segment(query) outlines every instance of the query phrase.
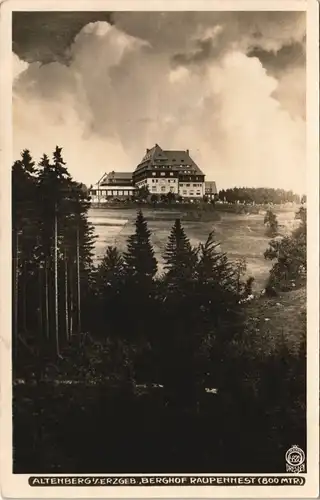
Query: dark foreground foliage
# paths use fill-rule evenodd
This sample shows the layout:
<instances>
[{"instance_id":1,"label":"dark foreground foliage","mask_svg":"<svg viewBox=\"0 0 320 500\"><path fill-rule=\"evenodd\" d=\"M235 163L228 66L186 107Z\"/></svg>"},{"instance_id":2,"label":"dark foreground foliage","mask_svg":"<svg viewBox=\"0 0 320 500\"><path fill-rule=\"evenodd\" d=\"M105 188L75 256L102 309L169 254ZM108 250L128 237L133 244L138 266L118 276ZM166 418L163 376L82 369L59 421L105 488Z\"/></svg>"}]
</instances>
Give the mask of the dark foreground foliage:
<instances>
[{"instance_id":1,"label":"dark foreground foliage","mask_svg":"<svg viewBox=\"0 0 320 500\"><path fill-rule=\"evenodd\" d=\"M283 290L289 290L296 287L304 286L306 282L307 260L307 215L305 206L300 208L296 215L296 219L300 220L299 226L295 229L291 235L278 239L273 239L269 242L269 246L264 254L266 259L273 261L273 265L271 269L268 284L268 288L272 288Z\"/></svg>"},{"instance_id":2,"label":"dark foreground foliage","mask_svg":"<svg viewBox=\"0 0 320 500\"><path fill-rule=\"evenodd\" d=\"M303 396L305 389L305 358L302 350L300 355L295 357L282 352L264 362L257 360L251 363L251 370L257 370L260 375L255 388L248 388L249 381L243 381L243 372L234 389L227 388L219 394L201 393L197 409L185 407L172 407L167 404L164 388L154 388L140 393L107 385L89 386L54 386L16 387L14 391L14 472L19 473L135 473L153 473L272 472L285 472L284 453L294 443L298 443L306 451L305 432L305 404Z\"/></svg>"}]
</instances>

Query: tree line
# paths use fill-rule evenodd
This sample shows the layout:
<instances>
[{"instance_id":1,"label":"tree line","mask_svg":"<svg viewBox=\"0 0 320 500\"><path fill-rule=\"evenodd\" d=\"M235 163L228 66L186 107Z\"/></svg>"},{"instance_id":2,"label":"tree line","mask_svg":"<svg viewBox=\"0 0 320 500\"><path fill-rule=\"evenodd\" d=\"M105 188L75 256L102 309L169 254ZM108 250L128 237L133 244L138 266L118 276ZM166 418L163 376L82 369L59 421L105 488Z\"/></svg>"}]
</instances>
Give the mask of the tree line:
<instances>
[{"instance_id":1,"label":"tree line","mask_svg":"<svg viewBox=\"0 0 320 500\"><path fill-rule=\"evenodd\" d=\"M306 199L305 194L301 197L293 192L292 190L287 191L283 189L265 188L234 187L224 190L220 190L218 196L219 200L230 203L234 203L261 204L280 204L290 202L299 204L300 203L305 203Z\"/></svg>"},{"instance_id":2,"label":"tree line","mask_svg":"<svg viewBox=\"0 0 320 500\"><path fill-rule=\"evenodd\" d=\"M59 357L64 344L75 337L80 338L82 330L81 319L81 304L88 292L92 262L92 251L94 242L93 227L88 223L87 216L89 201L84 187L72 179L67 170L61 154L61 148L56 147L51 159L45 153L37 166L33 160L28 150L23 151L19 160L15 161L12 170L12 252L13 260L12 293L13 354L15 361L20 352L33 350L38 353L39 360L47 352Z\"/></svg>"}]
</instances>

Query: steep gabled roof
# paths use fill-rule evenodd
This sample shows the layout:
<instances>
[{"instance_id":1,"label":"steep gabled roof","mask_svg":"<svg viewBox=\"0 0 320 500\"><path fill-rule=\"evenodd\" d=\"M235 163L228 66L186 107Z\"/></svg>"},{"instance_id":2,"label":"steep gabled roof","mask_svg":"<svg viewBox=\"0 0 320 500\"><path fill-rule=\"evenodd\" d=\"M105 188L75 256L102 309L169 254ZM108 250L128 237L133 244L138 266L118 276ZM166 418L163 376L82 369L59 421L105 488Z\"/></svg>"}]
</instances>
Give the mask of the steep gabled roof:
<instances>
[{"instance_id":1,"label":"steep gabled roof","mask_svg":"<svg viewBox=\"0 0 320 500\"><path fill-rule=\"evenodd\" d=\"M181 150L164 150L157 144L152 148L146 150L146 153L139 165L137 167L135 171L136 173L142 169L151 170L155 167L166 167L171 166L175 171L180 172L188 171L203 175L203 173L195 162L191 158L188 150L185 151Z\"/></svg>"},{"instance_id":2,"label":"steep gabled roof","mask_svg":"<svg viewBox=\"0 0 320 500\"><path fill-rule=\"evenodd\" d=\"M117 180L122 181L126 181L131 182L132 180L132 172L118 172L112 171L104 176L100 182L100 185L108 185L109 183Z\"/></svg>"}]
</instances>

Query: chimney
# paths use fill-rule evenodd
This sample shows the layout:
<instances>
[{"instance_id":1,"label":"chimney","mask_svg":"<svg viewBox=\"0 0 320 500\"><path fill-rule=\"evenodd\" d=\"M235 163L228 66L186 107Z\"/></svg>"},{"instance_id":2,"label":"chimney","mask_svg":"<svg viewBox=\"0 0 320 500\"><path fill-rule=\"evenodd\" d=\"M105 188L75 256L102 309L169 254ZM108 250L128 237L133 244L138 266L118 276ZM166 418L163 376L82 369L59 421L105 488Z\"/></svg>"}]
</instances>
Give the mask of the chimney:
<instances>
[{"instance_id":1,"label":"chimney","mask_svg":"<svg viewBox=\"0 0 320 500\"><path fill-rule=\"evenodd\" d=\"M189 156L189 149L187 149L186 152Z\"/></svg>"},{"instance_id":2,"label":"chimney","mask_svg":"<svg viewBox=\"0 0 320 500\"><path fill-rule=\"evenodd\" d=\"M149 153L149 149L147 147L146 152L147 153Z\"/></svg>"}]
</instances>

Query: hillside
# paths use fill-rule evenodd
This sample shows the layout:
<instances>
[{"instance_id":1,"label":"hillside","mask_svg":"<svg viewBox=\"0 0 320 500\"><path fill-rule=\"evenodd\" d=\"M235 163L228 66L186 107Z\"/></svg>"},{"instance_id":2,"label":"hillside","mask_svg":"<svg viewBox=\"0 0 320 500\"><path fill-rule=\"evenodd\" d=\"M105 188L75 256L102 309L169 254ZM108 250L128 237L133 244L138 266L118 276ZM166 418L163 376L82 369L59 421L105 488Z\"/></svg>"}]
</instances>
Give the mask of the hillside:
<instances>
[{"instance_id":1,"label":"hillside","mask_svg":"<svg viewBox=\"0 0 320 500\"><path fill-rule=\"evenodd\" d=\"M300 343L306 337L306 288L301 289L280 293L279 296L270 298L263 296L256 299L249 303L247 307L248 316L247 323L247 339L251 349L266 355L273 353L284 340L292 353L296 352Z\"/></svg>"}]
</instances>

